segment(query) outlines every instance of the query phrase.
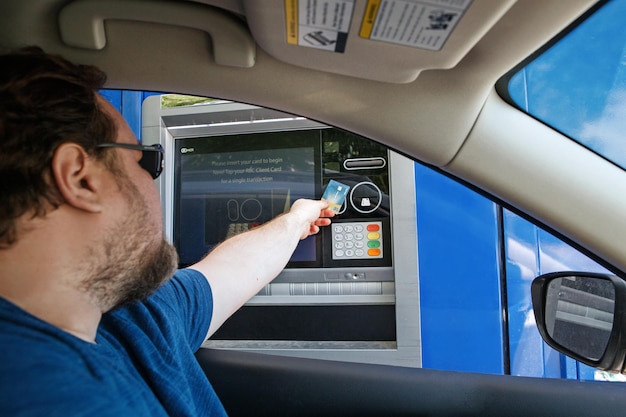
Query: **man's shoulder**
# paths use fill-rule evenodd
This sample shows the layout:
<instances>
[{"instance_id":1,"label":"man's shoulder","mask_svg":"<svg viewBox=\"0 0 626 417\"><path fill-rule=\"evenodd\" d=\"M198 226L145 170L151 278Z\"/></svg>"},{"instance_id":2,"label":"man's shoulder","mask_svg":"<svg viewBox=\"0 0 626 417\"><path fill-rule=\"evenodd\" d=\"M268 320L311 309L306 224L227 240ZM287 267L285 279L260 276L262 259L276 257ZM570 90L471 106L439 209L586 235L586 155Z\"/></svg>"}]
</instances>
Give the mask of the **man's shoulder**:
<instances>
[{"instance_id":1,"label":"man's shoulder","mask_svg":"<svg viewBox=\"0 0 626 417\"><path fill-rule=\"evenodd\" d=\"M0 298L0 350L4 359L0 362L2 389L16 375L35 379L37 375L66 376L69 371L75 372L75 378L81 378L80 370L84 368L76 365L85 362L81 345L89 344L64 331L35 317Z\"/></svg>"},{"instance_id":2,"label":"man's shoulder","mask_svg":"<svg viewBox=\"0 0 626 417\"><path fill-rule=\"evenodd\" d=\"M3 353L5 360L8 355L15 354L18 362L23 353L29 352L30 353L37 351L48 352L50 344L56 344L63 336L65 332L41 320L4 299L0 297L0 349ZM7 364L7 360L3 361L3 366ZM66 344L62 343L58 346L63 346Z\"/></svg>"},{"instance_id":3,"label":"man's shoulder","mask_svg":"<svg viewBox=\"0 0 626 417\"><path fill-rule=\"evenodd\" d=\"M0 414L8 416L14 415L27 416L79 416L102 417L125 415L131 410L137 415L163 415L162 410L147 388L143 389L122 355L106 342L98 345L85 342L59 330L27 320L20 326L18 322L0 319L0 350L3 356L0 366Z\"/></svg>"},{"instance_id":4,"label":"man's shoulder","mask_svg":"<svg viewBox=\"0 0 626 417\"><path fill-rule=\"evenodd\" d=\"M3 353L3 360L0 366L0 407L3 415L78 415L108 416L110 411L115 408L111 398L107 398L102 382L89 371L93 364L89 364L81 354L69 344L53 337L47 337L43 335L22 337L6 334L0 337L0 347Z\"/></svg>"},{"instance_id":5,"label":"man's shoulder","mask_svg":"<svg viewBox=\"0 0 626 417\"><path fill-rule=\"evenodd\" d=\"M62 330L35 317L0 298L0 349L3 359L0 364L0 383L3 391L8 388L17 389L32 389L28 386L17 384L17 380L22 381L30 381L33 389L40 385L54 384L56 380L80 384L84 384L90 377L90 361L97 361L98 356L105 356L92 348L96 345L84 341ZM15 384L10 383L15 380Z\"/></svg>"},{"instance_id":6,"label":"man's shoulder","mask_svg":"<svg viewBox=\"0 0 626 417\"><path fill-rule=\"evenodd\" d=\"M51 355L47 359L40 357L32 361L29 366L11 366L5 369L0 372L0 408L3 416L40 416L44 415L50 417L63 416L108 417L123 415L128 415L129 407L128 400L119 396L115 396L105 380L100 379L90 374L86 367L79 363L62 360L59 356ZM143 414L139 413L134 415L158 415L147 409ZM134 411L140 410L144 411L146 407L142 403L142 408L133 408ZM25 357L26 361L32 359L27 351ZM3 369L8 367L3 364Z\"/></svg>"}]
</instances>

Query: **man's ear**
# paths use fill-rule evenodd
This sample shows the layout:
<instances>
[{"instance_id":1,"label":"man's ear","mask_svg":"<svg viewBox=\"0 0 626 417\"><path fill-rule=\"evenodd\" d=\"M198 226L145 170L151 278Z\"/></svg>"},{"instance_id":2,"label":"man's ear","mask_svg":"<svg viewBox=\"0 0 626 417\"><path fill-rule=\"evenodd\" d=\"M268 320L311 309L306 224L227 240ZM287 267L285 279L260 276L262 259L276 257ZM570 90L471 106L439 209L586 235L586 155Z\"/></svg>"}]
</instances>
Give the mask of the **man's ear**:
<instances>
[{"instance_id":1,"label":"man's ear","mask_svg":"<svg viewBox=\"0 0 626 417\"><path fill-rule=\"evenodd\" d=\"M102 168L93 160L81 146L75 143L68 142L60 145L55 152L52 161L52 174L59 191L66 203L78 209L96 213L102 211L102 197L101 192L102 180L101 176L103 172Z\"/></svg>"}]
</instances>

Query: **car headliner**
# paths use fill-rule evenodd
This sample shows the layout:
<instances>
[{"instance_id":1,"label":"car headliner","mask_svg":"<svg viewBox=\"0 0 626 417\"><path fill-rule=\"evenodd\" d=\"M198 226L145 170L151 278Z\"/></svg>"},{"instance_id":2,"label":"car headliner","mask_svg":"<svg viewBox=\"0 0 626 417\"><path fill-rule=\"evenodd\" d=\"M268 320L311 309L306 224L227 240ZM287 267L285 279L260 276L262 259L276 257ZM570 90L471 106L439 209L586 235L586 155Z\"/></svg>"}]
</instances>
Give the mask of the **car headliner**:
<instances>
[{"instance_id":1,"label":"car headliner","mask_svg":"<svg viewBox=\"0 0 626 417\"><path fill-rule=\"evenodd\" d=\"M146 1L81 0L82 8L96 17L104 9L115 18L105 19L105 44L101 50L73 46L70 34L79 13L60 20L59 15L70 2L63 0L25 0L0 3L0 46L7 49L34 44L78 62L98 65L110 75L107 87L176 92L235 100L291 112L367 136L473 185L513 208L517 208L617 269L626 271L626 248L614 243L626 240L626 184L624 171L508 105L494 90L497 80L586 12L594 4L594 0L474 0L455 33L440 52L421 53L405 47L358 39L358 19L353 19L350 31L355 53L335 54L287 45L283 36L285 13L285 0L197 1ZM222 33L232 30L253 48L239 54L250 61L251 67L216 64L216 52L236 47L219 44ZM206 13L210 35L192 26L193 15ZM170 22L165 24L127 20L126 11L144 20ZM355 5L355 16L362 16L366 7L363 0ZM216 16L214 4L230 10Z\"/></svg>"}]
</instances>

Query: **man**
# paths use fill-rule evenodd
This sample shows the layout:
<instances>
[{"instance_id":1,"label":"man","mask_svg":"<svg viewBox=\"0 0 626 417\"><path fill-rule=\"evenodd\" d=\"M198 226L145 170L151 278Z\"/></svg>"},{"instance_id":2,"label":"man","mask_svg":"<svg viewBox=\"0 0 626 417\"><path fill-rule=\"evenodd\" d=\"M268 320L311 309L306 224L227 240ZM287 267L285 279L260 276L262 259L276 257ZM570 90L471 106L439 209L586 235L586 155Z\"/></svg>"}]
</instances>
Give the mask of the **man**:
<instances>
[{"instance_id":1,"label":"man","mask_svg":"<svg viewBox=\"0 0 626 417\"><path fill-rule=\"evenodd\" d=\"M153 179L160 169L146 165L149 158L161 150L141 146L119 113L97 93L105 82L105 75L94 67L76 65L32 47L0 58L0 350L3 354L0 375L0 415L67 416L107 416L222 415L226 413L192 354L226 319L281 271L301 238L317 233L320 226L329 225L332 213L323 201L297 200L289 212L260 227L227 240L191 268L174 272L178 261L174 248L163 239L159 198ZM270 240L273 251L261 250Z\"/></svg>"}]
</instances>

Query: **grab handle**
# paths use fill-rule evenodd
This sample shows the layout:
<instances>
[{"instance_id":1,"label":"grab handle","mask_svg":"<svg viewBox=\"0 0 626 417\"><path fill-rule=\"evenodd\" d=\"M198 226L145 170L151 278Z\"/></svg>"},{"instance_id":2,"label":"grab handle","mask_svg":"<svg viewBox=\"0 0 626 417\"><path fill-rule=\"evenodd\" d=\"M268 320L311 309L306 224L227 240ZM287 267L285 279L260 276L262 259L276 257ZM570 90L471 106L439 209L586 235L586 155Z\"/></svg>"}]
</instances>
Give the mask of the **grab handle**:
<instances>
[{"instance_id":1,"label":"grab handle","mask_svg":"<svg viewBox=\"0 0 626 417\"><path fill-rule=\"evenodd\" d=\"M99 50L106 46L105 20L118 20L137 21L178 26L202 30L210 35L212 42L214 62L220 65L247 68L254 66L256 52L254 40L244 24L234 17L217 9L200 4L149 0L79 0L68 4L59 13L59 23L61 38L65 44L76 47Z\"/></svg>"}]
</instances>

